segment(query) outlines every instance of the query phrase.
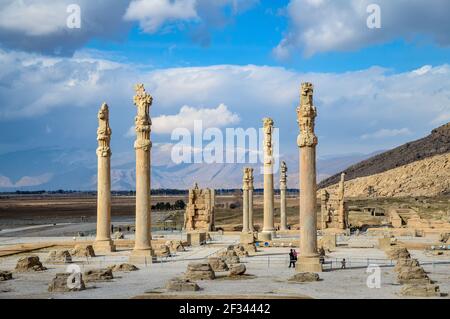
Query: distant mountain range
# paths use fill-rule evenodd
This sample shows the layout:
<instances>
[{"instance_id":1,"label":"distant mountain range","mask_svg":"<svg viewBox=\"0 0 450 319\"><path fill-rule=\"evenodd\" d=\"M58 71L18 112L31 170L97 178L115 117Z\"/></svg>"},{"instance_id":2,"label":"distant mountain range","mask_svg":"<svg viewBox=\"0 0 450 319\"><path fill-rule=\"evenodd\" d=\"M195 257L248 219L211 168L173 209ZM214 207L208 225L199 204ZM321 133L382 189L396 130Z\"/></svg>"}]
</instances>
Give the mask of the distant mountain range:
<instances>
[{"instance_id":1,"label":"distant mountain range","mask_svg":"<svg viewBox=\"0 0 450 319\"><path fill-rule=\"evenodd\" d=\"M0 155L0 192L6 192L19 190L24 191L49 190L79 190L84 191L96 189L97 160L95 150L52 148L40 148L9 153ZM162 144L153 146L152 153L152 188L157 189L164 188L169 189L190 189L196 181L200 187L206 187L226 189L240 188L242 184L242 170L247 164L175 164L170 160L171 146L166 144ZM134 153L113 153L112 162L112 190L135 190L135 170ZM330 156L319 158L317 164L319 180L326 178L352 165L370 157L375 154L347 154L349 155ZM298 153L283 156L288 166L288 188L298 188ZM262 188L263 179L258 165L254 165L255 171L255 187ZM275 179L275 187L278 187L278 174Z\"/></svg>"}]
</instances>

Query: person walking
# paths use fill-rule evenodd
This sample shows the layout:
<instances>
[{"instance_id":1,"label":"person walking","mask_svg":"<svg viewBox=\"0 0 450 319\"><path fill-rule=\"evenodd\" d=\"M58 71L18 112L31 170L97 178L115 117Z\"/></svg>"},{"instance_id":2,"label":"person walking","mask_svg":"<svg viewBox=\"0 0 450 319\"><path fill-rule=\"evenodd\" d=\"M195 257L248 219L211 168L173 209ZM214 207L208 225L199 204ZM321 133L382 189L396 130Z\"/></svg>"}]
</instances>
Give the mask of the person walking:
<instances>
[{"instance_id":1,"label":"person walking","mask_svg":"<svg viewBox=\"0 0 450 319\"><path fill-rule=\"evenodd\" d=\"M294 254L294 250L292 249L291 248L289 255L289 257L290 261L288 269L289 267L290 269L292 265L294 269L295 268L296 258Z\"/></svg>"},{"instance_id":2,"label":"person walking","mask_svg":"<svg viewBox=\"0 0 450 319\"><path fill-rule=\"evenodd\" d=\"M344 258L341 262L341 269L346 269L346 259Z\"/></svg>"}]
</instances>

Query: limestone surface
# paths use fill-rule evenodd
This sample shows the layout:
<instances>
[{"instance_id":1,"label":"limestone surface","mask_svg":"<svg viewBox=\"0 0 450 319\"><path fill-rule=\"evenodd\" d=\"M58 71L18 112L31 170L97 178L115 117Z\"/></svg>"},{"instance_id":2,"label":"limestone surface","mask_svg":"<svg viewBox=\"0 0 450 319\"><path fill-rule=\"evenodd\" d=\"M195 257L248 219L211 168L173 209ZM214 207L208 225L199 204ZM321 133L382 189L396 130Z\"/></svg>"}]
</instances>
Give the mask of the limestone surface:
<instances>
[{"instance_id":1,"label":"limestone surface","mask_svg":"<svg viewBox=\"0 0 450 319\"><path fill-rule=\"evenodd\" d=\"M0 271L0 281L5 281L14 279L13 278L12 273L8 271Z\"/></svg>"},{"instance_id":2,"label":"limestone surface","mask_svg":"<svg viewBox=\"0 0 450 319\"><path fill-rule=\"evenodd\" d=\"M211 267L209 263L189 263L188 266L187 271L185 275L185 278L191 280L211 280L215 279L215 273Z\"/></svg>"},{"instance_id":3,"label":"limestone surface","mask_svg":"<svg viewBox=\"0 0 450 319\"><path fill-rule=\"evenodd\" d=\"M403 296L424 297L437 297L441 296L440 290L438 285L433 284L429 284L423 285L411 284L413 285L406 285L401 289L400 294Z\"/></svg>"},{"instance_id":4,"label":"limestone surface","mask_svg":"<svg viewBox=\"0 0 450 319\"><path fill-rule=\"evenodd\" d=\"M304 273L298 273L296 274L287 281L293 282L297 282L301 283L306 282L312 282L319 281L320 279L319 275L316 273L302 272Z\"/></svg>"},{"instance_id":5,"label":"limestone surface","mask_svg":"<svg viewBox=\"0 0 450 319\"><path fill-rule=\"evenodd\" d=\"M61 263L63 264L72 263L72 257L69 252L70 251L64 250L52 250L54 251L50 251L45 262L58 264Z\"/></svg>"},{"instance_id":6,"label":"limestone surface","mask_svg":"<svg viewBox=\"0 0 450 319\"><path fill-rule=\"evenodd\" d=\"M136 271L140 269L134 265L126 263L122 263L124 264L119 264L108 267L110 269L114 272L127 272Z\"/></svg>"},{"instance_id":7,"label":"limestone surface","mask_svg":"<svg viewBox=\"0 0 450 319\"><path fill-rule=\"evenodd\" d=\"M209 257L208 259L208 263L209 263L214 272L225 272L229 269L225 261L220 257Z\"/></svg>"},{"instance_id":8,"label":"limestone surface","mask_svg":"<svg viewBox=\"0 0 450 319\"><path fill-rule=\"evenodd\" d=\"M48 269L42 265L38 256L27 256L19 259L16 265L15 270L17 272L21 272L40 271L44 271Z\"/></svg>"},{"instance_id":9,"label":"limestone surface","mask_svg":"<svg viewBox=\"0 0 450 319\"><path fill-rule=\"evenodd\" d=\"M105 281L112 280L114 277L111 269L105 268L107 269L97 269L91 270L84 272L83 277L84 277L86 282Z\"/></svg>"},{"instance_id":10,"label":"limestone surface","mask_svg":"<svg viewBox=\"0 0 450 319\"><path fill-rule=\"evenodd\" d=\"M166 289L170 292L193 292L201 290L197 283L190 281L192 280L181 278L177 278L170 280L166 285Z\"/></svg>"},{"instance_id":11,"label":"limestone surface","mask_svg":"<svg viewBox=\"0 0 450 319\"><path fill-rule=\"evenodd\" d=\"M81 257L96 257L94 249L92 245L76 245L70 252L70 253L72 256Z\"/></svg>"},{"instance_id":12,"label":"limestone surface","mask_svg":"<svg viewBox=\"0 0 450 319\"><path fill-rule=\"evenodd\" d=\"M72 287L68 287L68 281L70 281L69 275L70 276L72 275L69 273L58 273L52 280L48 287L48 291L51 292L69 292L85 290L86 288L81 274L77 274L79 277L79 281L77 284L74 279Z\"/></svg>"},{"instance_id":13,"label":"limestone surface","mask_svg":"<svg viewBox=\"0 0 450 319\"><path fill-rule=\"evenodd\" d=\"M243 264L234 264L229 266L229 276L233 277L234 276L240 276L245 274L246 270L246 266Z\"/></svg>"}]
</instances>

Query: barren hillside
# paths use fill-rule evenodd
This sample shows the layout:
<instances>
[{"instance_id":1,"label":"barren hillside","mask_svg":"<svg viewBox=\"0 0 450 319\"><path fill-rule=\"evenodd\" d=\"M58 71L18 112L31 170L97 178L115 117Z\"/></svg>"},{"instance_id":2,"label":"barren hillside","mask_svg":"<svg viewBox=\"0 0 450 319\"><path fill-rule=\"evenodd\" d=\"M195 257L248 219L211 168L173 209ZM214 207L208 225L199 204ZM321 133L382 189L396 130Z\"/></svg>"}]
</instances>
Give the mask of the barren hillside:
<instances>
[{"instance_id":1,"label":"barren hillside","mask_svg":"<svg viewBox=\"0 0 450 319\"><path fill-rule=\"evenodd\" d=\"M347 180L351 180L356 178L374 175L421 160L432 157L436 155L443 154L450 152L450 122L432 131L430 135L419 140L408 143L386 152L382 153L349 167L345 171ZM323 188L335 184L339 181L341 172L324 180L319 184L319 188Z\"/></svg>"},{"instance_id":2,"label":"barren hillside","mask_svg":"<svg viewBox=\"0 0 450 319\"><path fill-rule=\"evenodd\" d=\"M421 160L381 173L370 176L360 177L346 182L346 197L404 197L427 196L427 197L450 194L450 153L446 153ZM337 183L327 188L330 191L335 192L337 188Z\"/></svg>"}]
</instances>

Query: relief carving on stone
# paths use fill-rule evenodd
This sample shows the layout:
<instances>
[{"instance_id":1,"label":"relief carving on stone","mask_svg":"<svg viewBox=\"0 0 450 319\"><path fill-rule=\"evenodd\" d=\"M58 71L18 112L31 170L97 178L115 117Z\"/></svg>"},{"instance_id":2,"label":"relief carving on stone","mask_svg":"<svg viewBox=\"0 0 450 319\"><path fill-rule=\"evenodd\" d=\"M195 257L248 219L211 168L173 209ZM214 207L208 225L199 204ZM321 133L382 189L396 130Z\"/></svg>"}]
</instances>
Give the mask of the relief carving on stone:
<instances>
[{"instance_id":1,"label":"relief carving on stone","mask_svg":"<svg viewBox=\"0 0 450 319\"><path fill-rule=\"evenodd\" d=\"M111 156L110 142L112 131L109 125L109 108L107 104L103 103L98 113L98 119L99 125L98 123L97 138L98 142L97 155L103 157L107 157Z\"/></svg>"},{"instance_id":2,"label":"relief carving on stone","mask_svg":"<svg viewBox=\"0 0 450 319\"><path fill-rule=\"evenodd\" d=\"M267 165L271 165L273 162L273 150L272 141L273 127L274 123L272 119L270 118L266 118L264 119L263 119L264 141L264 164Z\"/></svg>"},{"instance_id":3,"label":"relief carving on stone","mask_svg":"<svg viewBox=\"0 0 450 319\"><path fill-rule=\"evenodd\" d=\"M300 105L297 109L297 121L299 125L300 130L300 134L297 141L299 147L312 147L317 145L318 141L317 137L314 132L315 126L315 119L317 116L317 111L313 104L313 85L310 83L302 83L301 90L301 100Z\"/></svg>"},{"instance_id":4,"label":"relief carving on stone","mask_svg":"<svg viewBox=\"0 0 450 319\"><path fill-rule=\"evenodd\" d=\"M147 152L152 146L150 139L151 125L151 120L149 114L150 106L152 105L153 99L151 95L146 92L143 84L137 84L135 87L136 94L134 97L134 103L137 108L137 115L135 118L135 129L137 134L137 138L135 142L135 149L142 149Z\"/></svg>"}]
</instances>

